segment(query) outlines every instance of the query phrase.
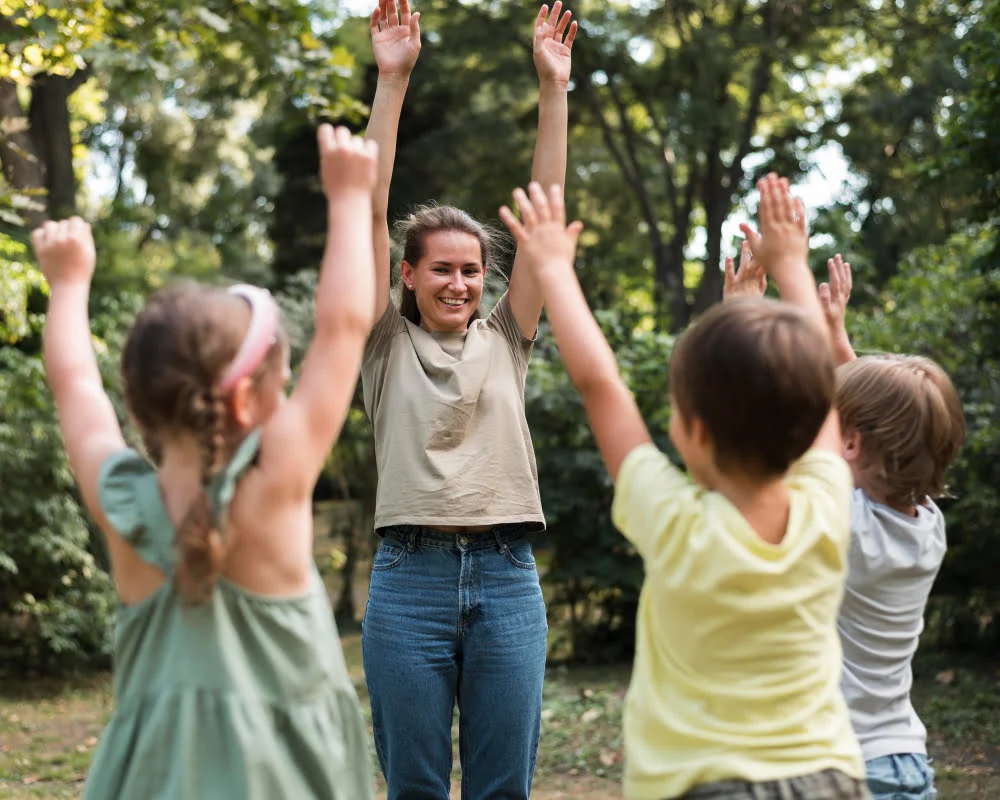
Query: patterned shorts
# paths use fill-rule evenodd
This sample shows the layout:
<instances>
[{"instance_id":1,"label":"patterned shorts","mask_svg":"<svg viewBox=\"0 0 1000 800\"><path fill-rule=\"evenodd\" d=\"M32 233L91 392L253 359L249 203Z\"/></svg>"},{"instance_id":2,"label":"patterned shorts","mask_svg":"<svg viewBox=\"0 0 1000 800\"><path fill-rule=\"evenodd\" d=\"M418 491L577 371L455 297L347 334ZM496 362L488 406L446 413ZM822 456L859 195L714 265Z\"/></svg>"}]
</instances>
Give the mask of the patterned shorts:
<instances>
[{"instance_id":1,"label":"patterned shorts","mask_svg":"<svg viewBox=\"0 0 1000 800\"><path fill-rule=\"evenodd\" d=\"M838 770L827 770L821 772L774 781L757 783L741 780L726 780L697 786L682 796L681 800L871 800L864 782L850 777Z\"/></svg>"}]
</instances>

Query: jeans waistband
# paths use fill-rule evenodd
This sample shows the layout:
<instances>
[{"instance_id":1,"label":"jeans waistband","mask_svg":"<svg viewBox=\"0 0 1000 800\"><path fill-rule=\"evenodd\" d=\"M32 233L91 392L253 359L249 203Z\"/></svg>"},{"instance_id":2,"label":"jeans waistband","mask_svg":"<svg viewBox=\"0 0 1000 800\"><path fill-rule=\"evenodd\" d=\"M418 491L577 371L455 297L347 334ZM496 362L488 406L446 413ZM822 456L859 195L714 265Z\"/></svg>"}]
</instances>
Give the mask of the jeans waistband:
<instances>
[{"instance_id":1,"label":"jeans waistband","mask_svg":"<svg viewBox=\"0 0 1000 800\"><path fill-rule=\"evenodd\" d=\"M507 523L494 526L487 531L477 532L450 533L422 526L406 525L392 525L381 528L375 531L380 538L396 540L413 552L418 546L470 551L491 548L502 548L510 542L527 536L531 530L525 523Z\"/></svg>"}]
</instances>

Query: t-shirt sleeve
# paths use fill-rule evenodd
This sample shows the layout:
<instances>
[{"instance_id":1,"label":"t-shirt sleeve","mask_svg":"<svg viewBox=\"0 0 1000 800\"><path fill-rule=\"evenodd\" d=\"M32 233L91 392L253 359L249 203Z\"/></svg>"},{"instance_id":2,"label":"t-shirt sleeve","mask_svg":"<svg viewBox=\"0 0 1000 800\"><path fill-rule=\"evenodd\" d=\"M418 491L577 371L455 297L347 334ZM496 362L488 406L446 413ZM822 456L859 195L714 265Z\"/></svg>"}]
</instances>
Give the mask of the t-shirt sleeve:
<instances>
[{"instance_id":1,"label":"t-shirt sleeve","mask_svg":"<svg viewBox=\"0 0 1000 800\"><path fill-rule=\"evenodd\" d=\"M810 450L791 467L786 481L790 487L805 492L829 520L831 524L831 531L841 538L844 548L848 546L850 538L853 481L849 466L840 456L825 450Z\"/></svg>"},{"instance_id":2,"label":"t-shirt sleeve","mask_svg":"<svg viewBox=\"0 0 1000 800\"><path fill-rule=\"evenodd\" d=\"M509 302L509 295L506 291L487 318L487 324L490 329L495 330L502 335L509 345L518 367L522 375L526 375L530 354L535 341L524 336L515 318Z\"/></svg>"},{"instance_id":3,"label":"t-shirt sleeve","mask_svg":"<svg viewBox=\"0 0 1000 800\"><path fill-rule=\"evenodd\" d=\"M386 310L370 331L366 341L364 356L364 362L366 363L372 360L384 359L388 352L393 336L404 331L405 327L402 317L395 305L390 301L387 305Z\"/></svg>"},{"instance_id":4,"label":"t-shirt sleeve","mask_svg":"<svg viewBox=\"0 0 1000 800\"><path fill-rule=\"evenodd\" d=\"M619 530L636 548L646 562L659 558L682 538L686 516L697 516L699 506L697 499L698 489L655 445L648 443L634 448L625 458L618 473L612 507L612 521Z\"/></svg>"},{"instance_id":5,"label":"t-shirt sleeve","mask_svg":"<svg viewBox=\"0 0 1000 800\"><path fill-rule=\"evenodd\" d=\"M366 341L361 373L364 403L370 419L373 419L381 394L384 381L387 362L393 338L398 334L405 332L405 323L397 308L389 301L384 313L371 330Z\"/></svg>"}]
</instances>

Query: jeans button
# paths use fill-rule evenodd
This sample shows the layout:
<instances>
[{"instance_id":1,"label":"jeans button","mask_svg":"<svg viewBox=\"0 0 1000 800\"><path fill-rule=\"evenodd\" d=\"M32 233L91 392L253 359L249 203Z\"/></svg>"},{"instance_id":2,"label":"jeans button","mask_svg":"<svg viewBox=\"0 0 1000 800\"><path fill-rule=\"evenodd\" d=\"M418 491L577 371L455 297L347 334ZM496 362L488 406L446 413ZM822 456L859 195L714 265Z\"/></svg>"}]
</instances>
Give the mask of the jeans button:
<instances>
[{"instance_id":1,"label":"jeans button","mask_svg":"<svg viewBox=\"0 0 1000 800\"><path fill-rule=\"evenodd\" d=\"M459 543L464 546L468 544L468 538L462 535L459 539Z\"/></svg>"}]
</instances>

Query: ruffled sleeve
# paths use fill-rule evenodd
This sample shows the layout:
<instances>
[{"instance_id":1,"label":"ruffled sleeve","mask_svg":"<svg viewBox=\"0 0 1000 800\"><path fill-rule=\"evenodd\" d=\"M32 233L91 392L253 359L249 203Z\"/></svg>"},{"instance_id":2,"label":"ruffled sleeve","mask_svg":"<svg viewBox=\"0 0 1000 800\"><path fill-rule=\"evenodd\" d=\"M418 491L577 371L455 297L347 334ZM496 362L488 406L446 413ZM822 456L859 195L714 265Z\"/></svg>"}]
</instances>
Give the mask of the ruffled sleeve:
<instances>
[{"instance_id":1,"label":"ruffled sleeve","mask_svg":"<svg viewBox=\"0 0 1000 800\"><path fill-rule=\"evenodd\" d=\"M173 564L172 550L174 531L163 507L155 468L135 450L122 450L110 456L101 467L98 482L99 501L103 512L111 525L137 552L144 561L166 572L171 571Z\"/></svg>"},{"instance_id":2,"label":"ruffled sleeve","mask_svg":"<svg viewBox=\"0 0 1000 800\"><path fill-rule=\"evenodd\" d=\"M240 444L229 463L214 476L209 486L209 495L211 499L216 522L220 530L224 531L227 523L229 505L234 495L238 481L255 462L260 448L261 430L256 428Z\"/></svg>"}]
</instances>

